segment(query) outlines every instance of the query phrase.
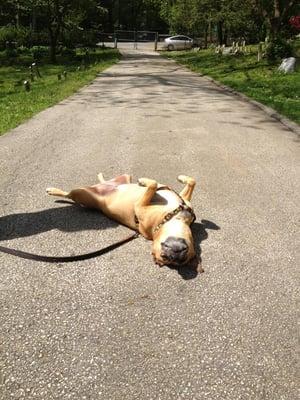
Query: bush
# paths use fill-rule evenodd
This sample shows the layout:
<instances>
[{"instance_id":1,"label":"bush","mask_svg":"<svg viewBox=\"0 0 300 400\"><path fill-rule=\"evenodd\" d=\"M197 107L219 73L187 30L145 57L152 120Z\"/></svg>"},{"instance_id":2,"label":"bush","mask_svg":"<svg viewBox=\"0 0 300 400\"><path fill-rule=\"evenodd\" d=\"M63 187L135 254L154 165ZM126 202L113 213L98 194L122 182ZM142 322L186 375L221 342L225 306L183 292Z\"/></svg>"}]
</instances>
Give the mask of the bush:
<instances>
[{"instance_id":1,"label":"bush","mask_svg":"<svg viewBox=\"0 0 300 400\"><path fill-rule=\"evenodd\" d=\"M268 62L272 64L278 60L278 59L282 59L293 56L293 48L291 44L290 44L285 40L281 38L278 38L278 39L271 41L268 45L266 49L266 55Z\"/></svg>"},{"instance_id":2,"label":"bush","mask_svg":"<svg viewBox=\"0 0 300 400\"><path fill-rule=\"evenodd\" d=\"M62 56L68 59L72 60L76 58L76 50L74 49L66 48L62 48L61 53L60 51L61 56Z\"/></svg>"},{"instance_id":3,"label":"bush","mask_svg":"<svg viewBox=\"0 0 300 400\"><path fill-rule=\"evenodd\" d=\"M97 41L97 32L94 30L84 30L74 29L72 30L64 31L63 40L64 45L70 48L78 47L78 45L82 46L83 47L93 47L96 45Z\"/></svg>"},{"instance_id":4,"label":"bush","mask_svg":"<svg viewBox=\"0 0 300 400\"><path fill-rule=\"evenodd\" d=\"M29 48L33 46L41 46L49 45L49 35L46 30L35 32L28 28L22 27L17 28L17 27L12 25L8 25L0 28L0 50L4 50L8 47L18 47L23 46Z\"/></svg>"},{"instance_id":5,"label":"bush","mask_svg":"<svg viewBox=\"0 0 300 400\"><path fill-rule=\"evenodd\" d=\"M18 51L16 49L12 48L7 48L4 52L6 58L16 58L18 55Z\"/></svg>"},{"instance_id":6,"label":"bush","mask_svg":"<svg viewBox=\"0 0 300 400\"><path fill-rule=\"evenodd\" d=\"M48 47L42 46L33 46L31 49L31 53L34 60L39 61L44 57L49 54L49 50Z\"/></svg>"},{"instance_id":7,"label":"bush","mask_svg":"<svg viewBox=\"0 0 300 400\"><path fill-rule=\"evenodd\" d=\"M8 26L1 27L0 30L0 49L4 50L5 49L9 47L26 46L28 46L30 42L30 37L31 33L30 29L22 27L17 28L17 27L10 25L6 25Z\"/></svg>"}]
</instances>

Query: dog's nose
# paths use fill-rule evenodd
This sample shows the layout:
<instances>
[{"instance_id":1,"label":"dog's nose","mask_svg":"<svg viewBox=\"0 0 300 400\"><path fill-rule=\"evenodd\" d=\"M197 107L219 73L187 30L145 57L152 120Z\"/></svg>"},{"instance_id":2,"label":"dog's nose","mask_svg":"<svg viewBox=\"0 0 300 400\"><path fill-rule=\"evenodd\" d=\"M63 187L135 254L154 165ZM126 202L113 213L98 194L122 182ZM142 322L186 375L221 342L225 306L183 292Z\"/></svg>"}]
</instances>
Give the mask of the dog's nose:
<instances>
[{"instance_id":1,"label":"dog's nose","mask_svg":"<svg viewBox=\"0 0 300 400\"><path fill-rule=\"evenodd\" d=\"M172 237L168 237L165 242L164 241L161 245L162 251L162 257L168 261L170 262L179 263L183 263L186 259L188 251L188 245L185 239L181 238Z\"/></svg>"}]
</instances>

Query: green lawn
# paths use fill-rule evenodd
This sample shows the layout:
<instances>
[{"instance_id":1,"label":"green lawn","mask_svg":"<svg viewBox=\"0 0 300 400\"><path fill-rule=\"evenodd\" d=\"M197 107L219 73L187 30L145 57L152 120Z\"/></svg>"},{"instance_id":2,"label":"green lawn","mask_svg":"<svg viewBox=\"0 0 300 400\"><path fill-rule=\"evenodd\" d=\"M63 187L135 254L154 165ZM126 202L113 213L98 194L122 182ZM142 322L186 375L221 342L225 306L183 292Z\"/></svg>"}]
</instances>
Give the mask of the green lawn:
<instances>
[{"instance_id":1,"label":"green lawn","mask_svg":"<svg viewBox=\"0 0 300 400\"><path fill-rule=\"evenodd\" d=\"M51 64L47 62L47 58L42 59L39 64L39 69L42 77L34 80L31 84L31 89L28 93L24 90L23 81L29 78L29 66L33 60L30 55L21 55L12 59L7 59L4 52L0 53L0 87L0 135L10 129L15 127L38 112L60 101L73 93L81 87L93 80L97 74L118 61L120 56L117 50L110 49L98 49L87 56L84 51L77 51L75 57L58 57L58 64ZM59 80L57 75L62 73L63 71L67 71L67 78Z\"/></svg>"},{"instance_id":2,"label":"green lawn","mask_svg":"<svg viewBox=\"0 0 300 400\"><path fill-rule=\"evenodd\" d=\"M266 61L257 62L257 58L256 54L252 54L236 56L229 55L225 56L217 55L212 49L208 50L175 52L162 53L166 56L186 66L192 70L211 77L236 90L262 103L271 107L295 122L300 123L300 67L294 74L282 74L277 71L278 66L269 66Z\"/></svg>"}]
</instances>

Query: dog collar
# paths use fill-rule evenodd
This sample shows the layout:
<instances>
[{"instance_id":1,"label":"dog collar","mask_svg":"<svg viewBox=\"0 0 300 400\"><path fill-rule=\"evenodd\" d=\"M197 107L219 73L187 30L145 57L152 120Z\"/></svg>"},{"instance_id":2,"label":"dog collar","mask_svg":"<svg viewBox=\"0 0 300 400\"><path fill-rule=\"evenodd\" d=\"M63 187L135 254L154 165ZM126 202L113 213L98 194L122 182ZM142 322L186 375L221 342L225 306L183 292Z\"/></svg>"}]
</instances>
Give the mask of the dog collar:
<instances>
[{"instance_id":1,"label":"dog collar","mask_svg":"<svg viewBox=\"0 0 300 400\"><path fill-rule=\"evenodd\" d=\"M188 211L191 214L193 219L192 222L192 223L195 221L196 217L194 212L191 207L187 206L182 198L178 195L181 198L182 202L177 208L170 212L166 214L161 222L154 228L153 233L156 233L164 224L170 220L176 215L180 212L186 210L184 211Z\"/></svg>"},{"instance_id":2,"label":"dog collar","mask_svg":"<svg viewBox=\"0 0 300 400\"><path fill-rule=\"evenodd\" d=\"M153 233L155 233L167 222L180 212L185 210L185 211L189 212L192 216L192 223L196 220L196 216L192 208L188 206L180 195L175 191L169 187L167 186L161 186L156 190L170 190L174 192L181 200L181 203L177 208L170 212L166 214L161 222L154 228ZM137 229L138 231L139 225L139 221L138 217L134 214L134 218Z\"/></svg>"}]
</instances>

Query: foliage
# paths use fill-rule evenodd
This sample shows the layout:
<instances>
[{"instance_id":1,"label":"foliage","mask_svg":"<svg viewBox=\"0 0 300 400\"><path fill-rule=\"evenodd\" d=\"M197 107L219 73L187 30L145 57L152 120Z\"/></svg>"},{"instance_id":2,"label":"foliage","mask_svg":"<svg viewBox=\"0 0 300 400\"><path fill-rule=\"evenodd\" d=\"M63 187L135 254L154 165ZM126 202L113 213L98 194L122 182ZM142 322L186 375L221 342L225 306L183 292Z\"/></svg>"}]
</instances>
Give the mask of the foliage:
<instances>
[{"instance_id":1,"label":"foliage","mask_svg":"<svg viewBox=\"0 0 300 400\"><path fill-rule=\"evenodd\" d=\"M300 31L300 15L296 16L294 16L289 19L289 21L290 25L294 27L297 31Z\"/></svg>"},{"instance_id":2,"label":"foliage","mask_svg":"<svg viewBox=\"0 0 300 400\"><path fill-rule=\"evenodd\" d=\"M270 42L267 47L266 50L266 56L269 63L273 63L277 60L286 58L287 57L291 57L293 54L293 49L292 45L285 40L285 39L278 37L277 38Z\"/></svg>"},{"instance_id":3,"label":"foliage","mask_svg":"<svg viewBox=\"0 0 300 400\"><path fill-rule=\"evenodd\" d=\"M183 33L195 35L203 34L213 36L216 32L219 45L225 43L230 39L245 39L252 42L257 42L264 39L267 34L272 38L275 38L279 32L285 30L287 35L292 34L288 29L288 19L299 7L296 0L216 0L212 1L206 0L161 0L161 15L169 25L172 33Z\"/></svg>"},{"instance_id":4,"label":"foliage","mask_svg":"<svg viewBox=\"0 0 300 400\"><path fill-rule=\"evenodd\" d=\"M46 27L48 34L48 42L50 45L50 54L52 62L56 62L56 53L59 40L64 41L64 36L65 32L77 30L84 31L84 28L79 24L83 23L86 29L99 28L101 19L105 11L100 5L97 0L9 0L2 9L9 10L7 17L12 19L9 22L13 23L14 17L17 28L22 20L30 19L32 29L35 33L38 28L39 24L43 24L43 31ZM28 43L20 43L27 46Z\"/></svg>"},{"instance_id":5,"label":"foliage","mask_svg":"<svg viewBox=\"0 0 300 400\"><path fill-rule=\"evenodd\" d=\"M283 33L287 31L289 17L293 16L293 13L299 11L299 2L296 0L253 0L253 5L257 11L264 18L264 22L266 27L268 31L268 35L272 41L278 37L283 35Z\"/></svg>"},{"instance_id":6,"label":"foliage","mask_svg":"<svg viewBox=\"0 0 300 400\"><path fill-rule=\"evenodd\" d=\"M0 27L0 50L2 50L11 47L15 47L23 45L27 47L29 40L31 33L30 29L23 27L18 27L11 25L7 25L9 26Z\"/></svg>"}]
</instances>

